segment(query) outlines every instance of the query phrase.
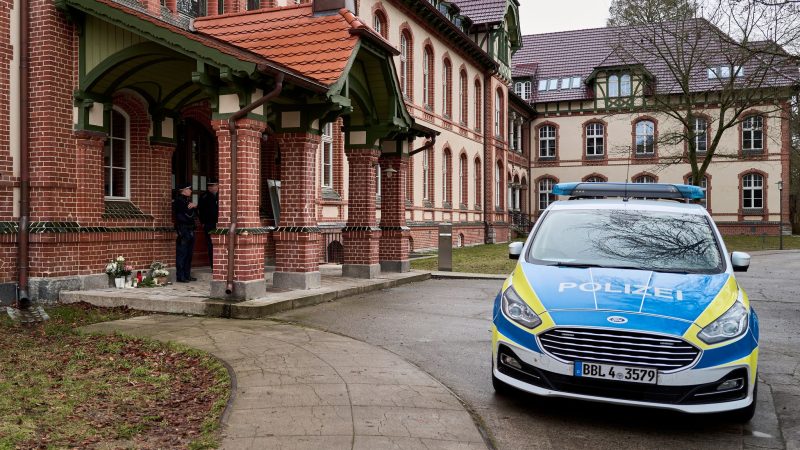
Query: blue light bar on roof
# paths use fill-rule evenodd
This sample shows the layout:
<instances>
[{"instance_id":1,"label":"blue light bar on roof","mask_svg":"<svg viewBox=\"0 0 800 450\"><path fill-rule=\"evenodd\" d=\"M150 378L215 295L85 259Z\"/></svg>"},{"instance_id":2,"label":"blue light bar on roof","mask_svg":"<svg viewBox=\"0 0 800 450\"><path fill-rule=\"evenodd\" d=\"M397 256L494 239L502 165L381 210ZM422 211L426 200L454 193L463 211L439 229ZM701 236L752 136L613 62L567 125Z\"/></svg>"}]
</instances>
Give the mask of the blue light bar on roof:
<instances>
[{"instance_id":1,"label":"blue light bar on roof","mask_svg":"<svg viewBox=\"0 0 800 450\"><path fill-rule=\"evenodd\" d=\"M590 197L622 197L627 198L634 197L697 200L705 198L705 191L702 187L679 184L649 183L590 182L576 183L557 183L552 190L552 194L556 195L569 196L573 198Z\"/></svg>"}]
</instances>

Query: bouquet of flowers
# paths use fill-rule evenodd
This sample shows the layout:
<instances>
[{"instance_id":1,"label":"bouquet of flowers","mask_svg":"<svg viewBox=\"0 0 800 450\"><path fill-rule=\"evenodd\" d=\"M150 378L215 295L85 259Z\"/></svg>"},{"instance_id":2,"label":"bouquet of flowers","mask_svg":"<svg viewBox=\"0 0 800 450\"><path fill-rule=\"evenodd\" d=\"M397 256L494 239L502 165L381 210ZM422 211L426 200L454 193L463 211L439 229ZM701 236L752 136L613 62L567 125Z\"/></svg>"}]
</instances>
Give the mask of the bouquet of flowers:
<instances>
[{"instance_id":1,"label":"bouquet of flowers","mask_svg":"<svg viewBox=\"0 0 800 450\"><path fill-rule=\"evenodd\" d=\"M115 259L108 263L104 271L110 276L115 278L122 277L126 277L132 273L132 268L125 263L124 257L120 255Z\"/></svg>"},{"instance_id":2,"label":"bouquet of flowers","mask_svg":"<svg viewBox=\"0 0 800 450\"><path fill-rule=\"evenodd\" d=\"M166 269L164 264L158 261L154 261L150 266L151 272L151 276L154 278L159 278L166 277L170 274Z\"/></svg>"}]
</instances>

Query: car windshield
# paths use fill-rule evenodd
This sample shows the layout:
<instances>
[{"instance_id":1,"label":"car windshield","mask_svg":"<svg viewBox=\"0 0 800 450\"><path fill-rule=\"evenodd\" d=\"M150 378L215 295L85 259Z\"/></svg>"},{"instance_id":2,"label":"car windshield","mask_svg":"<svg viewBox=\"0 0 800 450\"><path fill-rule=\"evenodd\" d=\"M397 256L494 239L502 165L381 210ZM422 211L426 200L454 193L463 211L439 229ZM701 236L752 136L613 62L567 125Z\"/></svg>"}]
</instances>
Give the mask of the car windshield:
<instances>
[{"instance_id":1,"label":"car windshield","mask_svg":"<svg viewBox=\"0 0 800 450\"><path fill-rule=\"evenodd\" d=\"M703 273L720 273L723 269L723 260L711 225L703 215L637 210L593 210L552 210L547 213L537 230L527 258L529 262L537 264L589 267L604 267L627 268L668 272Z\"/></svg>"}]
</instances>

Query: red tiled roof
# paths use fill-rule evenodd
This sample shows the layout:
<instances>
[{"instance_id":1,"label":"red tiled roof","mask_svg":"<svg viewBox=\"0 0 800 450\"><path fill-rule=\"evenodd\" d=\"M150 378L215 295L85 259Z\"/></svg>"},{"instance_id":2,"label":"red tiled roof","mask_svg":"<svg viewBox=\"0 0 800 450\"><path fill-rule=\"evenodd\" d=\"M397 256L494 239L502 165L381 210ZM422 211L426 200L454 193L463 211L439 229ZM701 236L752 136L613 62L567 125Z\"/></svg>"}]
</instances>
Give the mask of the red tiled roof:
<instances>
[{"instance_id":1,"label":"red tiled roof","mask_svg":"<svg viewBox=\"0 0 800 450\"><path fill-rule=\"evenodd\" d=\"M198 32L250 51L276 63L283 65L328 86L335 83L342 75L359 39L356 30L361 34L367 33L376 39L382 39L345 8L333 15L314 16L310 2L300 5L197 18L194 23Z\"/></svg>"},{"instance_id":2,"label":"red tiled roof","mask_svg":"<svg viewBox=\"0 0 800 450\"><path fill-rule=\"evenodd\" d=\"M512 61L513 77L532 77L528 64L537 64L535 80L558 79L580 76L584 82L597 68L640 65L653 76L658 93L682 93L681 88L664 60L644 51L635 44L630 44L631 40L644 35L649 27L662 25L646 25L630 27L608 27L523 36L523 48L516 52ZM719 80L708 80L707 69L716 66L724 66L728 60L726 56L734 47L720 31L705 20L699 19L686 27L697 27L698 32L689 36L700 36L698 43L693 45L702 52L702 57L698 60L690 82L690 89L694 92L719 90ZM766 73L756 59L751 59L745 67L745 76L758 73L764 76L765 82L756 84L767 86L787 86L800 82L796 65L784 58L775 58ZM582 86L578 88L538 91L535 83L531 103L587 99L591 98L592 92ZM664 47L675 47L679 45L676 35L663 31ZM670 27L669 23L662 26Z\"/></svg>"},{"instance_id":3,"label":"red tiled roof","mask_svg":"<svg viewBox=\"0 0 800 450\"><path fill-rule=\"evenodd\" d=\"M474 24L482 24L502 22L506 13L508 5L507 0L454 0L454 3L459 7L461 14L470 18Z\"/></svg>"}]
</instances>

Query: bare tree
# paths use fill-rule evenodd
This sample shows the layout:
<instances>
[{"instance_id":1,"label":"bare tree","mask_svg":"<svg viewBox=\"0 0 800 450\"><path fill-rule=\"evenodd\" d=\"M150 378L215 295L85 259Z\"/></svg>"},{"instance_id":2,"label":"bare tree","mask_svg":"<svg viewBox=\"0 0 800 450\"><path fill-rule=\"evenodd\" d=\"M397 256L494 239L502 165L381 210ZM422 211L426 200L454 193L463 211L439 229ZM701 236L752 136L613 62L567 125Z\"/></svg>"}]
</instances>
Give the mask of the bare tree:
<instances>
[{"instance_id":1,"label":"bare tree","mask_svg":"<svg viewBox=\"0 0 800 450\"><path fill-rule=\"evenodd\" d=\"M685 0L612 0L609 10L609 17L606 25L610 27L656 23L670 20L676 17L682 17L693 16L696 11L696 6L693 1Z\"/></svg>"},{"instance_id":2,"label":"bare tree","mask_svg":"<svg viewBox=\"0 0 800 450\"><path fill-rule=\"evenodd\" d=\"M739 148L724 148L720 144L725 133L738 128L752 108L758 108L762 118L777 117L787 119L790 112L789 101L800 89L800 61L795 53L800 43L800 5L794 2L778 5L767 4L757 0L708 0L697 4L696 14L675 17L667 22L618 28L618 39L602 66L633 68L643 82L637 92L644 93L640 100L632 97L627 105L619 104L635 113L642 111L667 117L679 125L670 129L659 128L658 142L682 150L670 155L660 151L660 165L690 163L693 183L700 184L712 160L722 158L740 158ZM767 140L768 136L762 134L751 138Z\"/></svg>"}]
</instances>

